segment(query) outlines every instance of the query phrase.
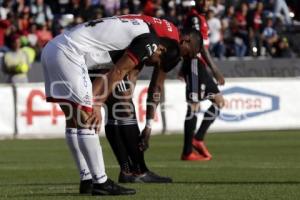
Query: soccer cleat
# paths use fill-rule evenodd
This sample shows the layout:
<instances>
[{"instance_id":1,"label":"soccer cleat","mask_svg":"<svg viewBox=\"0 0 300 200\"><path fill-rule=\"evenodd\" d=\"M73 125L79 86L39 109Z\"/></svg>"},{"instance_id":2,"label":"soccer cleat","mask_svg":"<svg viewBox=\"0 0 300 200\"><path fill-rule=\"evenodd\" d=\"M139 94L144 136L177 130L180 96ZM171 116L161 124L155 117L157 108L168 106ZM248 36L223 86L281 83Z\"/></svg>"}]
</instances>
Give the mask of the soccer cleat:
<instances>
[{"instance_id":1,"label":"soccer cleat","mask_svg":"<svg viewBox=\"0 0 300 200\"><path fill-rule=\"evenodd\" d=\"M181 156L181 160L186 161L207 161L211 159L207 157L206 157L195 152L192 152L188 155L183 155Z\"/></svg>"},{"instance_id":2,"label":"soccer cleat","mask_svg":"<svg viewBox=\"0 0 300 200\"><path fill-rule=\"evenodd\" d=\"M106 179L108 180L104 183L98 184L100 183L94 183L93 186L92 191L92 195L132 195L136 193L137 192L133 189L123 187L117 184L110 179Z\"/></svg>"},{"instance_id":3,"label":"soccer cleat","mask_svg":"<svg viewBox=\"0 0 300 200\"><path fill-rule=\"evenodd\" d=\"M192 143L193 146L199 153L200 154L208 158L212 159L212 156L205 145L203 141L195 140L197 139L193 138Z\"/></svg>"},{"instance_id":4,"label":"soccer cleat","mask_svg":"<svg viewBox=\"0 0 300 200\"><path fill-rule=\"evenodd\" d=\"M173 182L171 178L170 177L166 177L160 176L154 173L154 172L149 171L142 174L138 175L135 176L134 182L137 183L171 183Z\"/></svg>"},{"instance_id":5,"label":"soccer cleat","mask_svg":"<svg viewBox=\"0 0 300 200\"><path fill-rule=\"evenodd\" d=\"M80 181L79 193L82 194L91 194L92 190L92 179L87 179L89 180L84 180Z\"/></svg>"},{"instance_id":6,"label":"soccer cleat","mask_svg":"<svg viewBox=\"0 0 300 200\"><path fill-rule=\"evenodd\" d=\"M135 179L135 176L131 173L123 173L122 170L119 174L118 182L121 183L133 183Z\"/></svg>"}]
</instances>

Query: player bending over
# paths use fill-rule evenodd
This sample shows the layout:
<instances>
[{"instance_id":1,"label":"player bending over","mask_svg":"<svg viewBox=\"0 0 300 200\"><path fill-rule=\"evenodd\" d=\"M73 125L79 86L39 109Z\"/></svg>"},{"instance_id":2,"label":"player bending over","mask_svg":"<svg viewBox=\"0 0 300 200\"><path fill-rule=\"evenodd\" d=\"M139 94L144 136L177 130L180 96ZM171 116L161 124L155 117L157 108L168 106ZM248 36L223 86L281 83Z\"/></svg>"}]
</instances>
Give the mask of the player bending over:
<instances>
[{"instance_id":1,"label":"player bending over","mask_svg":"<svg viewBox=\"0 0 300 200\"><path fill-rule=\"evenodd\" d=\"M58 102L66 117L66 139L70 150L76 162L80 177L80 193L91 193L94 195L119 195L134 194L135 190L122 187L115 183L107 177L104 164L102 151L97 133L100 131L101 116L100 109L115 86L119 82L125 77L125 75L136 67L143 63L150 65L158 66L163 60L166 49L159 41L155 33L151 32L150 27L143 20L135 19L126 19L111 17L92 21L78 25L70 30L64 32L56 37L47 44L43 50L42 55L42 62L44 70L46 95L49 102ZM92 83L89 77L88 70L95 66L100 69L109 66L109 72L103 77L97 77ZM92 190L90 185L92 181Z\"/></svg>"},{"instance_id":2,"label":"player bending over","mask_svg":"<svg viewBox=\"0 0 300 200\"><path fill-rule=\"evenodd\" d=\"M107 118L107 122L105 128L106 135L116 157L120 166L119 182L125 183L130 182L157 183L166 183L173 182L171 178L160 176L150 171L146 165L144 158L144 153L142 147L139 145L140 141L140 131L137 122L134 104L133 105L132 96L138 74L142 70L143 65L140 66L129 72L123 80L117 86L106 102ZM159 94L164 82L166 72L170 71L178 63L180 56L178 41L179 41L179 35L176 27L168 21L155 18L143 15L127 15L125 16L120 16L124 19L129 18L141 19L146 22L159 38L161 43L167 50L165 54L163 54L165 62L160 64L160 67L155 67L150 85L149 92L150 92L149 96L152 96L153 89L157 88L160 90L155 95Z\"/></svg>"}]
</instances>

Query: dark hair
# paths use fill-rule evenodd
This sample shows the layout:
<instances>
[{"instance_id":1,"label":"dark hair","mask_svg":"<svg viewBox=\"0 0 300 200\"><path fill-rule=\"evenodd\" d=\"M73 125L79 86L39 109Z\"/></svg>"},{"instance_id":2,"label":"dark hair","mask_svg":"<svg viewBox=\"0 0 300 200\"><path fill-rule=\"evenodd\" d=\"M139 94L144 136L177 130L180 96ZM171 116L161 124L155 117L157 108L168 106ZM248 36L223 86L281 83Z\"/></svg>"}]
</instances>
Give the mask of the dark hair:
<instances>
[{"instance_id":1,"label":"dark hair","mask_svg":"<svg viewBox=\"0 0 300 200\"><path fill-rule=\"evenodd\" d=\"M191 39L195 41L195 48L200 48L200 47L202 44L202 38L201 33L197 30L193 28L185 28L187 29L183 29L181 32L181 36L189 35L191 38ZM196 49L196 51L199 51L199 49Z\"/></svg>"},{"instance_id":2,"label":"dark hair","mask_svg":"<svg viewBox=\"0 0 300 200\"><path fill-rule=\"evenodd\" d=\"M163 71L165 72L169 72L170 71L177 65L180 60L180 52L179 45L177 41L169 38L163 37L158 39L160 40L160 44L164 46L167 50L166 51L162 56L161 61L161 66L163 67Z\"/></svg>"}]
</instances>

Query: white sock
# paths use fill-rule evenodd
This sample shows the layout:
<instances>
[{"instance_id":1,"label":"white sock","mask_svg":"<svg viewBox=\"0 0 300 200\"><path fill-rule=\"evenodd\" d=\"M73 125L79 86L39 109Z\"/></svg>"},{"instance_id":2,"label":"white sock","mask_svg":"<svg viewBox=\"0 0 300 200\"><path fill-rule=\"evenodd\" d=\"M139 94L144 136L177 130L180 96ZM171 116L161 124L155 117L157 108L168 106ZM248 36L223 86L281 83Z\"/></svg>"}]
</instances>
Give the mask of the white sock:
<instances>
[{"instance_id":1,"label":"white sock","mask_svg":"<svg viewBox=\"0 0 300 200\"><path fill-rule=\"evenodd\" d=\"M76 163L77 167L78 171L79 169L80 180L85 180L92 179L92 177L89 169L85 159L81 152L78 144L77 133L77 129L75 128L66 128L66 141L74 159Z\"/></svg>"},{"instance_id":2,"label":"white sock","mask_svg":"<svg viewBox=\"0 0 300 200\"><path fill-rule=\"evenodd\" d=\"M78 143L81 151L89 167L91 174L92 172L93 182L96 183L102 183L106 182L107 178L107 176L105 172L104 160L103 159L102 149L100 143L99 138L97 134L95 134L95 130L85 129L78 129L77 133L78 137Z\"/></svg>"}]
</instances>

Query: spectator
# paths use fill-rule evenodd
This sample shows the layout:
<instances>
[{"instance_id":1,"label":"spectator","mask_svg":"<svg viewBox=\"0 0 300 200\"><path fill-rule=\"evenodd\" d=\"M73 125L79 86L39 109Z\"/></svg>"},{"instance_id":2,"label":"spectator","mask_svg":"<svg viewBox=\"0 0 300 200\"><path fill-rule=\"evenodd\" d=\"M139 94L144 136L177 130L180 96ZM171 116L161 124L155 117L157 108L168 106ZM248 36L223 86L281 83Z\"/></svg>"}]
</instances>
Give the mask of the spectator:
<instances>
[{"instance_id":1,"label":"spectator","mask_svg":"<svg viewBox=\"0 0 300 200\"><path fill-rule=\"evenodd\" d=\"M247 21L248 7L246 3L242 3L238 11L235 16L233 27L232 27L234 32L235 50L236 56L241 57L245 56L247 52L247 45L249 41L248 36L247 25Z\"/></svg>"},{"instance_id":2,"label":"spectator","mask_svg":"<svg viewBox=\"0 0 300 200\"><path fill-rule=\"evenodd\" d=\"M36 32L37 34L37 25L35 24L31 24L29 28L29 31L27 35L28 45L34 49L35 49L36 52L40 51L38 49L38 38Z\"/></svg>"},{"instance_id":3,"label":"spectator","mask_svg":"<svg viewBox=\"0 0 300 200\"><path fill-rule=\"evenodd\" d=\"M233 56L235 52L234 51L234 37L232 29L234 22L234 17L235 11L234 6L228 6L230 7L226 8L225 14L222 19L222 25L223 39L225 46L226 57L227 56Z\"/></svg>"},{"instance_id":4,"label":"spectator","mask_svg":"<svg viewBox=\"0 0 300 200\"><path fill-rule=\"evenodd\" d=\"M215 17L221 18L219 17L223 16L225 10L225 6L220 3L220 0L214 0L212 5L211 5L209 9L213 11L214 11L215 15Z\"/></svg>"},{"instance_id":5,"label":"spectator","mask_svg":"<svg viewBox=\"0 0 300 200\"><path fill-rule=\"evenodd\" d=\"M250 46L251 54L254 56L259 56L261 55L261 51L262 43L261 34L263 26L263 4L262 2L258 2L256 5L256 9L250 12L248 16L249 34L250 42Z\"/></svg>"},{"instance_id":6,"label":"spectator","mask_svg":"<svg viewBox=\"0 0 300 200\"><path fill-rule=\"evenodd\" d=\"M0 9L0 19L4 20L8 19L7 18L8 13L11 11L12 4L13 2L9 0L4 0L4 1L1 6Z\"/></svg>"},{"instance_id":7,"label":"spectator","mask_svg":"<svg viewBox=\"0 0 300 200\"><path fill-rule=\"evenodd\" d=\"M117 13L120 9L120 0L102 0L101 2L104 8L105 15L108 16L112 16L116 14L117 14Z\"/></svg>"},{"instance_id":8,"label":"spectator","mask_svg":"<svg viewBox=\"0 0 300 200\"><path fill-rule=\"evenodd\" d=\"M20 38L18 35L14 35L11 40L12 42L11 47L11 51L6 52L4 55L4 71L7 75L8 73L8 78L7 82L10 83L21 83L28 82L28 79L27 74L30 68L29 65L29 60L26 53L21 49L21 43Z\"/></svg>"},{"instance_id":9,"label":"spectator","mask_svg":"<svg viewBox=\"0 0 300 200\"><path fill-rule=\"evenodd\" d=\"M37 42L39 49L42 49L48 41L49 41L53 38L52 33L48 30L46 25L39 25L37 30L36 33L37 38Z\"/></svg>"},{"instance_id":10,"label":"spectator","mask_svg":"<svg viewBox=\"0 0 300 200\"><path fill-rule=\"evenodd\" d=\"M21 48L22 46L21 50L25 52L27 56L28 60L28 63L31 65L35 60L36 52L34 48L30 46L30 44L26 36L22 36L20 37L21 43Z\"/></svg>"},{"instance_id":11,"label":"spectator","mask_svg":"<svg viewBox=\"0 0 300 200\"><path fill-rule=\"evenodd\" d=\"M280 38L276 46L276 54L275 52L274 57L285 58L290 58L294 57L294 55L292 51L289 46L289 42L288 42L287 38Z\"/></svg>"},{"instance_id":12,"label":"spectator","mask_svg":"<svg viewBox=\"0 0 300 200\"><path fill-rule=\"evenodd\" d=\"M81 7L80 0L72 0L71 7L71 12L75 17L80 16L82 16L83 17L80 12L81 12Z\"/></svg>"},{"instance_id":13,"label":"spectator","mask_svg":"<svg viewBox=\"0 0 300 200\"><path fill-rule=\"evenodd\" d=\"M278 37L277 31L273 28L273 20L272 18L268 18L267 20L266 27L264 29L262 34L264 46L266 47L267 51L268 54L272 56L275 52L274 46L277 42L279 38Z\"/></svg>"},{"instance_id":14,"label":"spectator","mask_svg":"<svg viewBox=\"0 0 300 200\"><path fill-rule=\"evenodd\" d=\"M146 0L146 1L143 7L143 14L151 16L154 16L155 15L156 7L155 9L155 4L153 0Z\"/></svg>"},{"instance_id":15,"label":"spectator","mask_svg":"<svg viewBox=\"0 0 300 200\"><path fill-rule=\"evenodd\" d=\"M29 7L24 7L23 11L21 11L21 12L18 19L18 27L19 31L23 34L27 34L29 29L31 20L30 15Z\"/></svg>"},{"instance_id":16,"label":"spectator","mask_svg":"<svg viewBox=\"0 0 300 200\"><path fill-rule=\"evenodd\" d=\"M50 8L51 7L46 4L44 4L44 0L35 0L35 3L30 5L30 13L33 17L33 19L34 23L42 25L48 25L48 27L51 27L52 23L52 21L54 17Z\"/></svg>"},{"instance_id":17,"label":"spectator","mask_svg":"<svg viewBox=\"0 0 300 200\"><path fill-rule=\"evenodd\" d=\"M221 31L222 29L221 22L219 18L215 17L215 14L213 10L209 10L208 13L208 18L207 22L209 27L210 32L209 33L210 44L210 48L213 53L216 57L220 58L224 57L224 47L222 39L222 35Z\"/></svg>"},{"instance_id":18,"label":"spectator","mask_svg":"<svg viewBox=\"0 0 300 200\"><path fill-rule=\"evenodd\" d=\"M10 21L6 19L4 20L0 20L0 52L4 52L8 50L8 48L5 44L5 39L7 30L10 26Z\"/></svg>"},{"instance_id":19,"label":"spectator","mask_svg":"<svg viewBox=\"0 0 300 200\"><path fill-rule=\"evenodd\" d=\"M94 18L95 14L95 9L98 7L96 7L91 4L91 0L82 0L80 6L79 11L79 15L85 20L83 21L88 21Z\"/></svg>"},{"instance_id":20,"label":"spectator","mask_svg":"<svg viewBox=\"0 0 300 200\"><path fill-rule=\"evenodd\" d=\"M180 25L179 24L179 21L177 17L176 8L174 7L169 7L167 14L165 17L165 19L171 22L176 26Z\"/></svg>"}]
</instances>

